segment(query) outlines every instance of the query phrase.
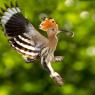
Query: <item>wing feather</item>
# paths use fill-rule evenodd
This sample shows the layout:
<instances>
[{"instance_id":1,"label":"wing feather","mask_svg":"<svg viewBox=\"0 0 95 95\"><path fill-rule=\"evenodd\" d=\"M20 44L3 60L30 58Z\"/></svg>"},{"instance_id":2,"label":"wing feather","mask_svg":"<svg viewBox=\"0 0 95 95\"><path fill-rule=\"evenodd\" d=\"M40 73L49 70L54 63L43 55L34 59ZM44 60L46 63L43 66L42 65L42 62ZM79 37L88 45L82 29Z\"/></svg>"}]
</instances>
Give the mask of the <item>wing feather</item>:
<instances>
[{"instance_id":1,"label":"wing feather","mask_svg":"<svg viewBox=\"0 0 95 95\"><path fill-rule=\"evenodd\" d=\"M42 35L38 32L37 31L29 21L25 18L21 12L21 11L17 5L16 7L11 4L11 7L10 7L6 5L4 6L6 6L6 10L2 8L0 9L2 10L1 17L1 23L5 31L4 31L7 36L8 36L10 44L11 44L13 48L14 48L21 54L25 57L27 56L26 60L28 58L33 59L40 54L41 49L44 47L47 42L47 38Z\"/></svg>"}]
</instances>

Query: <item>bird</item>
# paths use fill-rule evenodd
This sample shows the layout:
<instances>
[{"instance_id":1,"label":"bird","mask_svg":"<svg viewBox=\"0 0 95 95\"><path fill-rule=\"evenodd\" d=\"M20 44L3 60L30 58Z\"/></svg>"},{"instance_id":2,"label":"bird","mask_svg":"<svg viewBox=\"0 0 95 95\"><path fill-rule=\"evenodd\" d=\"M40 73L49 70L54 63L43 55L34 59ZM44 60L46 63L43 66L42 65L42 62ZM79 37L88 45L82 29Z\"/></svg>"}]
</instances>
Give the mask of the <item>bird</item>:
<instances>
[{"instance_id":1,"label":"bird","mask_svg":"<svg viewBox=\"0 0 95 95\"><path fill-rule=\"evenodd\" d=\"M43 69L46 70L50 77L57 85L62 86L64 84L64 80L63 79L60 75L60 74L55 71L52 66L52 63L58 61L63 61L64 57L62 56L54 56L54 52L55 52L58 41L57 33L58 34L60 33L58 25L54 19L52 18L44 18L42 22L40 23L39 28L40 29L45 32L47 33L47 37L46 37L39 32L38 31L31 23L22 13L20 8L19 7L17 2L15 5L12 3L10 3L10 6L5 3L5 8L0 8L1 10L0 14L1 22L2 26L4 30L4 34L5 34L11 46L22 56L25 61L25 62L30 63L35 62L35 60L40 59L40 62Z\"/></svg>"}]
</instances>

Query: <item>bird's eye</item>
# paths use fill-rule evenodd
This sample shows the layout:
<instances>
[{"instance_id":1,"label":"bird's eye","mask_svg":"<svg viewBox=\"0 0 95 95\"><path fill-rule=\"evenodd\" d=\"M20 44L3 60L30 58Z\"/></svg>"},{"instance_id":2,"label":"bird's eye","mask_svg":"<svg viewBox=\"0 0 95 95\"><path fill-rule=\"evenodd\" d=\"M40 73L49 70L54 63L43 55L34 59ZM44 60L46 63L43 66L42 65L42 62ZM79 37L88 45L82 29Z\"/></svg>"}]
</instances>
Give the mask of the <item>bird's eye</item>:
<instances>
[{"instance_id":1,"label":"bird's eye","mask_svg":"<svg viewBox=\"0 0 95 95\"><path fill-rule=\"evenodd\" d=\"M52 21L53 24L55 21Z\"/></svg>"},{"instance_id":2,"label":"bird's eye","mask_svg":"<svg viewBox=\"0 0 95 95\"><path fill-rule=\"evenodd\" d=\"M52 32L53 31L56 29L52 28Z\"/></svg>"}]
</instances>

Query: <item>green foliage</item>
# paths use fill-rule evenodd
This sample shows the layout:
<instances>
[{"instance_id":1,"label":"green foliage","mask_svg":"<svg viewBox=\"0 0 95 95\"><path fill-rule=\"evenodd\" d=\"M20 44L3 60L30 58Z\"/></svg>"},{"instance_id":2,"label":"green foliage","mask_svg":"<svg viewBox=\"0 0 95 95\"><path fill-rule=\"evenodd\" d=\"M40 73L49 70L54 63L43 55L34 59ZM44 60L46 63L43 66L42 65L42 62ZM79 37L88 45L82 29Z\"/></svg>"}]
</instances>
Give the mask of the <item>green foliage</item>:
<instances>
[{"instance_id":1,"label":"green foliage","mask_svg":"<svg viewBox=\"0 0 95 95\"><path fill-rule=\"evenodd\" d=\"M55 19L59 25L59 27L63 27L74 32L75 34L74 38L69 37L64 34L66 33L61 33L57 36L59 36L59 41L57 49L55 55L62 55L65 57L63 62L57 64L53 64L54 69L60 73L64 78L65 82L64 86L60 87L55 86L51 79L50 79L48 75L42 68L39 62L35 62L34 64L26 64L23 60L21 56L15 51L12 49L3 33L1 27L0 30L0 95L95 95L95 1L93 0L19 0L18 2L21 9L22 9L23 13L39 31L42 32L39 28L40 21L39 16L42 14L44 14ZM8 3L12 0L0 0L0 7L4 7L4 2Z\"/></svg>"}]
</instances>

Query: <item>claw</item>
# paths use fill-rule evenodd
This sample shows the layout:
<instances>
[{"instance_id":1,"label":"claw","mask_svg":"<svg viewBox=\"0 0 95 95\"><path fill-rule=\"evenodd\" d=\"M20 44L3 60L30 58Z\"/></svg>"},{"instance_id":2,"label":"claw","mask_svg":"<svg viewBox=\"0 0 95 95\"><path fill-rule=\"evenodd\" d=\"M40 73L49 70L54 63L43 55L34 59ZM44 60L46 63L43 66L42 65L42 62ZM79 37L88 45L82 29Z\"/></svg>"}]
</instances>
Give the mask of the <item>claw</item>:
<instances>
[{"instance_id":1,"label":"claw","mask_svg":"<svg viewBox=\"0 0 95 95\"><path fill-rule=\"evenodd\" d=\"M34 62L34 59L29 58L25 56L23 56L24 59L26 63L29 63Z\"/></svg>"},{"instance_id":2,"label":"claw","mask_svg":"<svg viewBox=\"0 0 95 95\"><path fill-rule=\"evenodd\" d=\"M54 59L54 61L63 61L64 57L62 56L55 56Z\"/></svg>"},{"instance_id":3,"label":"claw","mask_svg":"<svg viewBox=\"0 0 95 95\"><path fill-rule=\"evenodd\" d=\"M28 57L25 61L26 63L30 63L35 61L34 60L29 58Z\"/></svg>"}]
</instances>

